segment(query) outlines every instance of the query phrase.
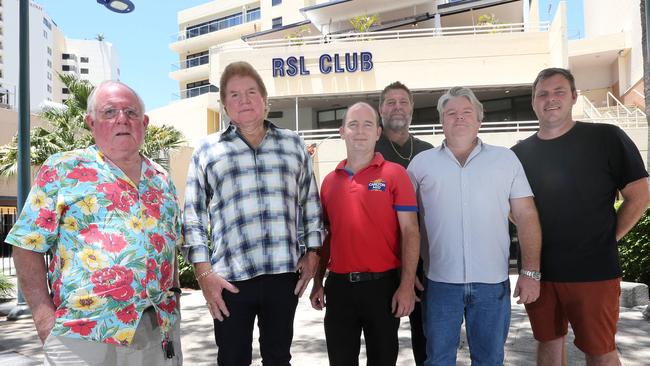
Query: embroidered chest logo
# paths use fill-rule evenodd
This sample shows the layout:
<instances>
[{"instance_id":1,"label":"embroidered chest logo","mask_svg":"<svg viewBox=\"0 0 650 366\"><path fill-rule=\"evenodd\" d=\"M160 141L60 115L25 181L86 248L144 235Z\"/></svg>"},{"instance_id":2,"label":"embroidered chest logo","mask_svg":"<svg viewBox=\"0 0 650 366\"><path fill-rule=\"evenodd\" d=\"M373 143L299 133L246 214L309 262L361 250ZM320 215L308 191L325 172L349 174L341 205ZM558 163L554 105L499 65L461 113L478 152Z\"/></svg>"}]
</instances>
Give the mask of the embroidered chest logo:
<instances>
[{"instance_id":1,"label":"embroidered chest logo","mask_svg":"<svg viewBox=\"0 0 650 366\"><path fill-rule=\"evenodd\" d=\"M386 191L386 182L382 179L381 178L369 182L368 185L368 191Z\"/></svg>"}]
</instances>

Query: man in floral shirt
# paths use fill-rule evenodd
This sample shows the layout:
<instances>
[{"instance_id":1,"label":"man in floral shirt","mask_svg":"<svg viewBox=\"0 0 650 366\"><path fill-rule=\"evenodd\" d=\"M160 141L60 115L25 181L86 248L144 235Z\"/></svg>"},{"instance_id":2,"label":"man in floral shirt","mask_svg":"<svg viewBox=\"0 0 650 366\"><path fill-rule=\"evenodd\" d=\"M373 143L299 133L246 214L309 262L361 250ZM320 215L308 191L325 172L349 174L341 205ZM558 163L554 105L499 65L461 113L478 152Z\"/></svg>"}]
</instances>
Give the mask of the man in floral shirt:
<instances>
[{"instance_id":1,"label":"man in floral shirt","mask_svg":"<svg viewBox=\"0 0 650 366\"><path fill-rule=\"evenodd\" d=\"M170 178L164 169L139 153L148 123L142 101L134 91L120 82L110 81L99 85L89 97L86 121L97 144L88 148L52 155L41 168L20 216L5 241L14 246L14 259L22 289L30 307L39 337L44 342L45 364L58 365L73 361L86 365L177 365L182 364L178 337L178 297L175 292L178 281L175 259L176 247L182 237L176 192ZM43 253L50 250L53 255L48 269L43 259Z\"/></svg>"}]
</instances>

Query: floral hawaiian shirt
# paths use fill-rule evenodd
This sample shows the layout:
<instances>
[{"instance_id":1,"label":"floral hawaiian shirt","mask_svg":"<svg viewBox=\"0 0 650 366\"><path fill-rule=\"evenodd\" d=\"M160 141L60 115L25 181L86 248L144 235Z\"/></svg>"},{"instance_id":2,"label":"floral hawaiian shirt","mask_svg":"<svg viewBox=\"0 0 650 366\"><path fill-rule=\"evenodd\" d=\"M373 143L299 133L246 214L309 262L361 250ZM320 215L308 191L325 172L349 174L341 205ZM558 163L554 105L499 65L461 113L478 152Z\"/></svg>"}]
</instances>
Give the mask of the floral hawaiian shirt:
<instances>
[{"instance_id":1,"label":"floral hawaiian shirt","mask_svg":"<svg viewBox=\"0 0 650 366\"><path fill-rule=\"evenodd\" d=\"M177 302L172 291L176 247L182 239L179 208L175 188L168 175L158 164L143 158L140 182L137 186L118 168L107 160L95 145L88 148L53 155L41 167L21 214L6 239L9 244L37 252L52 251L53 256L49 265L48 278L56 311L56 320L51 334L99 342L126 345L131 343L140 318L145 308L154 305L164 338L177 317L174 311Z\"/></svg>"}]
</instances>

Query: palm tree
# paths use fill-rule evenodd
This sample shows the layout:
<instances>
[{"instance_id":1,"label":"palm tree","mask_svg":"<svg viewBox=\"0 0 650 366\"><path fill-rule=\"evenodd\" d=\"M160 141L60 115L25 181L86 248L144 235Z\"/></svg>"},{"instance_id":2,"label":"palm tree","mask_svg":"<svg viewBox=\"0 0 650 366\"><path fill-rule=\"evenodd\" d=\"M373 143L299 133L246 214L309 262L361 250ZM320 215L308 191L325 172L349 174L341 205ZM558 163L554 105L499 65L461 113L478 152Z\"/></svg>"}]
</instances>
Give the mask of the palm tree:
<instances>
[{"instance_id":1,"label":"palm tree","mask_svg":"<svg viewBox=\"0 0 650 366\"><path fill-rule=\"evenodd\" d=\"M88 147L94 143L93 137L84 121L88 97L94 88L92 84L73 75L66 75L60 74L59 77L69 92L71 97L64 102L64 107L47 107L41 112L41 117L50 123L45 127L35 127L30 132L30 165L34 167L42 165L48 157L55 153ZM169 151L178 148L185 142L181 132L170 126L149 126L141 149L144 154L168 169L168 155ZM13 136L11 143L0 146L0 176L11 176L17 173L17 136Z\"/></svg>"}]
</instances>

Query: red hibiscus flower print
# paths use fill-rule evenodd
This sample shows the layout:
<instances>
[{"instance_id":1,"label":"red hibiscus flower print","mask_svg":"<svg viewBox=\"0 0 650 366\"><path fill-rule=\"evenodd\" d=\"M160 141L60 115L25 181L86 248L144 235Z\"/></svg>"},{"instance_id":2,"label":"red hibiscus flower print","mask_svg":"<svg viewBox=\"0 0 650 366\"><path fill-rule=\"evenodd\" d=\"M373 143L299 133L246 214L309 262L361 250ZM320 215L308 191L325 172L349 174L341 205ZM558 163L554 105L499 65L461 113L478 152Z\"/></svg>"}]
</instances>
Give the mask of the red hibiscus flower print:
<instances>
[{"instance_id":1,"label":"red hibiscus flower print","mask_svg":"<svg viewBox=\"0 0 650 366\"><path fill-rule=\"evenodd\" d=\"M132 286L134 276L132 270L120 265L116 265L109 268L104 268L95 272L91 276L91 281L95 286L93 292L99 296L110 297L118 301L125 301L129 299L133 296L135 291Z\"/></svg>"},{"instance_id":2,"label":"red hibiscus flower print","mask_svg":"<svg viewBox=\"0 0 650 366\"><path fill-rule=\"evenodd\" d=\"M130 207L135 204L137 197L137 192L134 187L124 180L122 179L117 179L116 183L104 183L97 186L98 191L104 193L107 199L111 201L110 205L106 207L107 210L112 211L116 209L120 210L124 212L129 212Z\"/></svg>"},{"instance_id":3,"label":"red hibiscus flower print","mask_svg":"<svg viewBox=\"0 0 650 366\"><path fill-rule=\"evenodd\" d=\"M40 170L39 172L36 180L39 187L44 187L46 184L54 182L58 177L56 170L48 166L43 166Z\"/></svg>"},{"instance_id":4,"label":"red hibiscus flower print","mask_svg":"<svg viewBox=\"0 0 650 366\"><path fill-rule=\"evenodd\" d=\"M48 269L50 273L54 272L55 267L57 260L58 262L58 257L55 253L51 258Z\"/></svg>"},{"instance_id":5,"label":"red hibiscus flower print","mask_svg":"<svg viewBox=\"0 0 650 366\"><path fill-rule=\"evenodd\" d=\"M106 234L101 235L101 241L103 249L111 253L117 253L121 251L127 244L127 243L123 235L118 233L112 233Z\"/></svg>"},{"instance_id":6,"label":"red hibiscus flower print","mask_svg":"<svg viewBox=\"0 0 650 366\"><path fill-rule=\"evenodd\" d=\"M139 295L141 299L144 299L148 297L147 290L146 292L147 283L146 279L142 279L140 282L141 285L143 289L140 293Z\"/></svg>"},{"instance_id":7,"label":"red hibiscus flower print","mask_svg":"<svg viewBox=\"0 0 650 366\"><path fill-rule=\"evenodd\" d=\"M67 314L68 310L67 308L60 308L55 311L55 317L58 318L62 317Z\"/></svg>"},{"instance_id":8,"label":"red hibiscus flower print","mask_svg":"<svg viewBox=\"0 0 650 366\"><path fill-rule=\"evenodd\" d=\"M165 240L163 236L159 234L155 233L150 236L150 243L153 245L156 252L160 253L163 249L165 242Z\"/></svg>"},{"instance_id":9,"label":"red hibiscus flower print","mask_svg":"<svg viewBox=\"0 0 650 366\"><path fill-rule=\"evenodd\" d=\"M79 231L80 235L85 238L84 239L85 242L90 244L91 243L97 242L101 241L104 235L103 233L99 231L97 224L91 224L86 228Z\"/></svg>"},{"instance_id":10,"label":"red hibiscus flower print","mask_svg":"<svg viewBox=\"0 0 650 366\"><path fill-rule=\"evenodd\" d=\"M171 283L172 279L171 274L171 266L169 262L167 261L163 261L160 267L161 277L160 282L161 280L161 287L163 288L167 288L171 287Z\"/></svg>"},{"instance_id":11,"label":"red hibiscus flower print","mask_svg":"<svg viewBox=\"0 0 650 366\"><path fill-rule=\"evenodd\" d=\"M146 213L151 216L160 219L160 207L162 199L162 190L151 188L145 192L142 196L142 201L146 208Z\"/></svg>"},{"instance_id":12,"label":"red hibiscus flower print","mask_svg":"<svg viewBox=\"0 0 650 366\"><path fill-rule=\"evenodd\" d=\"M157 276L157 268L158 264L155 259L151 258L150 257L147 261L146 267L147 269L147 273L146 277L147 281L152 281L156 280Z\"/></svg>"},{"instance_id":13,"label":"red hibiscus flower print","mask_svg":"<svg viewBox=\"0 0 650 366\"><path fill-rule=\"evenodd\" d=\"M83 336L89 335L92 330L96 325L97 321L91 321L86 318L74 320L63 323L63 326L71 328L72 332L77 333Z\"/></svg>"},{"instance_id":14,"label":"red hibiscus flower print","mask_svg":"<svg viewBox=\"0 0 650 366\"><path fill-rule=\"evenodd\" d=\"M118 319L122 322L126 324L133 322L138 319L138 313L136 310L135 306L132 304L125 308L116 312Z\"/></svg>"},{"instance_id":15,"label":"red hibiscus flower print","mask_svg":"<svg viewBox=\"0 0 650 366\"><path fill-rule=\"evenodd\" d=\"M65 177L78 180L80 182L94 182L98 180L97 176L97 172L95 169L79 167L76 167Z\"/></svg>"},{"instance_id":16,"label":"red hibiscus flower print","mask_svg":"<svg viewBox=\"0 0 650 366\"><path fill-rule=\"evenodd\" d=\"M155 174L156 172L152 169L147 169L145 172L145 176L148 178L152 178Z\"/></svg>"},{"instance_id":17,"label":"red hibiscus flower print","mask_svg":"<svg viewBox=\"0 0 650 366\"><path fill-rule=\"evenodd\" d=\"M168 313L172 313L173 311L176 307L176 302L174 299L170 299L169 301L165 303L165 302L158 304L158 307Z\"/></svg>"},{"instance_id":18,"label":"red hibiscus flower print","mask_svg":"<svg viewBox=\"0 0 650 366\"><path fill-rule=\"evenodd\" d=\"M38 218L36 220L36 224L41 227L51 232L55 230L56 226L56 212L49 210L45 208L41 208L39 212Z\"/></svg>"},{"instance_id":19,"label":"red hibiscus flower print","mask_svg":"<svg viewBox=\"0 0 650 366\"><path fill-rule=\"evenodd\" d=\"M61 278L58 278L52 285L53 301L53 305L56 307L60 306L61 302L60 295L60 287L61 289L62 282Z\"/></svg>"},{"instance_id":20,"label":"red hibiscus flower print","mask_svg":"<svg viewBox=\"0 0 650 366\"><path fill-rule=\"evenodd\" d=\"M112 337L110 337L105 339L104 338L104 343L115 345L119 345L120 343Z\"/></svg>"}]
</instances>

